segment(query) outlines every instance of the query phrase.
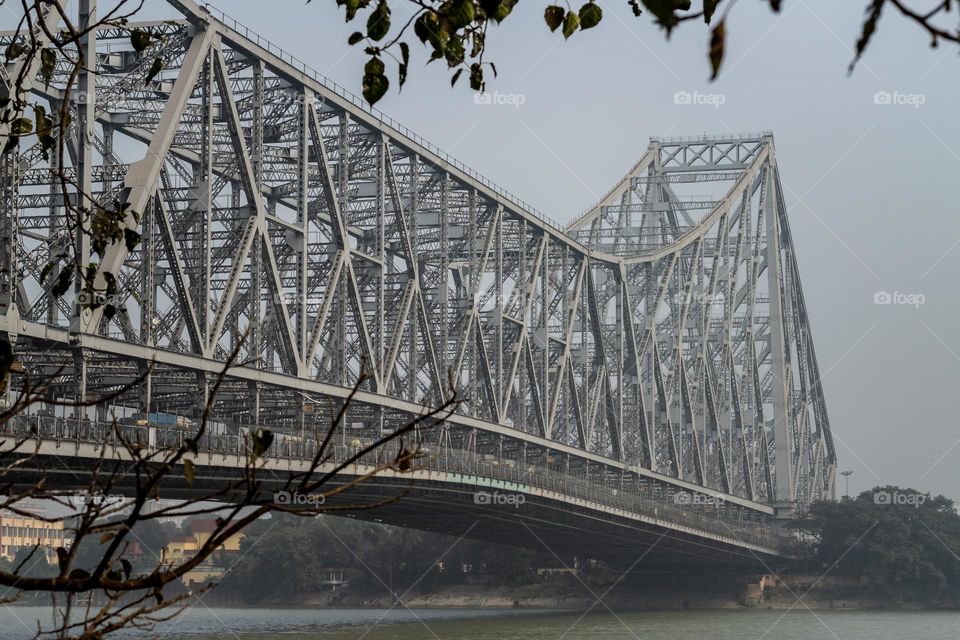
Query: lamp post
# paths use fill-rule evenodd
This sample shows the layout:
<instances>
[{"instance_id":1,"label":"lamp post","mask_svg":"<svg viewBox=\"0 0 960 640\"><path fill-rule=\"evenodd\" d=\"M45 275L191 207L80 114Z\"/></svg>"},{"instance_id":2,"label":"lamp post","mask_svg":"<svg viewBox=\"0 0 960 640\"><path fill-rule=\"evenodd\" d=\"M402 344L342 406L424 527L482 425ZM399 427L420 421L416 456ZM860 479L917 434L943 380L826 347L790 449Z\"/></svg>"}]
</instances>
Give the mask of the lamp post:
<instances>
[{"instance_id":1,"label":"lamp post","mask_svg":"<svg viewBox=\"0 0 960 640\"><path fill-rule=\"evenodd\" d=\"M846 470L841 472L841 474L845 479L845 496L849 498L849 477L853 474L853 470Z\"/></svg>"}]
</instances>

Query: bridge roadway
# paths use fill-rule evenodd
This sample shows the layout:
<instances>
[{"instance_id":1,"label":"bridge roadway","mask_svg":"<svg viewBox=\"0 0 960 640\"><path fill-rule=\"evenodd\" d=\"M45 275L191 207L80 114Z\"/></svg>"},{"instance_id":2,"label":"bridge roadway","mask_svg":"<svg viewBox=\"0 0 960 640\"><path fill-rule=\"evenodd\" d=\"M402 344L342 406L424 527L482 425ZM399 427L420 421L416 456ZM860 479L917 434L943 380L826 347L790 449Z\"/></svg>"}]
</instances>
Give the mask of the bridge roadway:
<instances>
[{"instance_id":1,"label":"bridge roadway","mask_svg":"<svg viewBox=\"0 0 960 640\"><path fill-rule=\"evenodd\" d=\"M324 504L361 505L397 497L397 501L382 507L347 511L349 517L543 550L567 559L574 557L597 559L625 569L642 557L643 566L752 567L758 570L796 555L795 541L756 512L723 502L723 495L675 493L659 485L631 485L627 474L607 478L606 486L573 475L554 465L536 465L448 447L424 448L424 455L408 473L387 469ZM37 416L18 416L5 425L4 435L27 439L25 449L37 454L18 474L18 481L29 485L44 475L52 486L88 490L92 464L103 457L110 464L130 459L110 423ZM204 435L194 460L196 473L189 487L181 468L172 473L160 496L178 500L205 495L240 477L247 456L242 435ZM287 494L278 494L290 472L304 471L316 451L317 441L280 438L263 458L259 476L265 492L282 502ZM124 437L155 450L181 445L185 430L172 428L124 426ZM328 489L346 484L392 460L396 446L378 450L346 468L333 479ZM318 470L328 472L356 453L356 443L331 445L332 459ZM128 494L133 486L127 474L112 491Z\"/></svg>"}]
</instances>

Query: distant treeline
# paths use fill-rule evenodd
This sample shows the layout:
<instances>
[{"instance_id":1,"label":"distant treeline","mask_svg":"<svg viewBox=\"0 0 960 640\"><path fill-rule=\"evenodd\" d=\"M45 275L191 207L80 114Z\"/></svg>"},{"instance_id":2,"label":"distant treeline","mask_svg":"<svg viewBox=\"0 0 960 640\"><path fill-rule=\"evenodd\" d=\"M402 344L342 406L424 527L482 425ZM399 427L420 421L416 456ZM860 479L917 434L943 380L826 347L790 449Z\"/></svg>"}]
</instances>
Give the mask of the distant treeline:
<instances>
[{"instance_id":1,"label":"distant treeline","mask_svg":"<svg viewBox=\"0 0 960 640\"><path fill-rule=\"evenodd\" d=\"M933 496L910 489L893 486L878 486L853 498L845 498L838 502L820 502L813 504L806 517L796 523L797 530L809 543L809 558L796 568L817 575L851 576L861 578L866 589L904 600L931 601L942 598L956 599L960 593L960 519L953 501L941 495Z\"/></svg>"},{"instance_id":2,"label":"distant treeline","mask_svg":"<svg viewBox=\"0 0 960 640\"><path fill-rule=\"evenodd\" d=\"M293 599L331 589L330 580L341 578L349 582L351 588L366 592L402 595L412 586L424 590L474 579L501 585L518 585L535 581L537 569L544 566L562 566L552 555L519 548L332 516L308 518L280 515L252 524L241 546L240 558L233 562L218 588L242 592L246 601Z\"/></svg>"}]
</instances>

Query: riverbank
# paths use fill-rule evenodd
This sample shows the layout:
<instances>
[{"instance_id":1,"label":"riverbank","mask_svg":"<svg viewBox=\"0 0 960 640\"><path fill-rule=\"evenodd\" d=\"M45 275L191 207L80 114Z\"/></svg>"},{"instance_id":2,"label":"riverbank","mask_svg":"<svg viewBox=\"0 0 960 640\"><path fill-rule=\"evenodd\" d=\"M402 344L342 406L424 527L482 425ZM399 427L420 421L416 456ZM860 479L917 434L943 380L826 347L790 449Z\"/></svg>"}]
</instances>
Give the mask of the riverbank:
<instances>
[{"instance_id":1,"label":"riverbank","mask_svg":"<svg viewBox=\"0 0 960 640\"><path fill-rule=\"evenodd\" d=\"M772 610L808 609L821 610L960 610L960 598L919 601L900 599L883 594L853 578L823 578L816 576L792 576L784 580L768 576L661 576L641 582L591 579L581 582L571 575L563 578L518 586L471 584L451 585L430 589L417 589L401 595L403 607L426 609L489 609L592 610L639 611L767 609ZM346 587L331 591L305 594L297 605L306 607L378 609L401 605L384 588L375 590ZM281 603L259 602L256 606Z\"/></svg>"}]
</instances>

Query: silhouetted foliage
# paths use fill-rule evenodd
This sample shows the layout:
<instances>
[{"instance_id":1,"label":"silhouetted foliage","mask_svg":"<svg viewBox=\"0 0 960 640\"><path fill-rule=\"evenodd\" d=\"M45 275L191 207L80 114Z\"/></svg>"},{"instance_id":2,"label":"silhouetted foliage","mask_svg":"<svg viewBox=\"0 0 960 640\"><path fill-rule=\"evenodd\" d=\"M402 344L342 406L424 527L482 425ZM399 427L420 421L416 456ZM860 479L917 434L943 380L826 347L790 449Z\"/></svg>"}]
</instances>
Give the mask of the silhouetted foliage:
<instances>
[{"instance_id":1,"label":"silhouetted foliage","mask_svg":"<svg viewBox=\"0 0 960 640\"><path fill-rule=\"evenodd\" d=\"M872 588L893 596L920 599L960 590L960 518L952 500L941 495L935 496L895 486L878 486L851 499L845 498L839 502L821 501L812 505L806 518L797 523L797 528L810 536L813 542L814 554L811 568L814 572L863 577Z\"/></svg>"},{"instance_id":2,"label":"silhouetted foliage","mask_svg":"<svg viewBox=\"0 0 960 640\"><path fill-rule=\"evenodd\" d=\"M337 517L320 516L314 519L293 518L279 514L249 530L241 548L241 558L220 583L223 588L241 592L245 600L252 603L263 600L287 602L331 589L325 581L331 570L337 569L353 588L365 593L394 593L399 597L414 585L416 589L429 589L444 585L462 583L468 575L490 577L495 584L509 585L527 582L534 578L537 567L555 564L555 559L529 550L426 532Z\"/></svg>"},{"instance_id":3,"label":"silhouetted foliage","mask_svg":"<svg viewBox=\"0 0 960 640\"><path fill-rule=\"evenodd\" d=\"M429 62L439 60L447 64L453 86L466 72L471 90L484 91L487 71L497 75L496 65L487 59L488 29L507 20L518 5L518 0L398 0L392 4L387 0L336 0L337 5L344 8L345 21L350 23L359 18L365 22L365 29L351 33L346 42L352 46L362 46L369 57L362 78L363 95L371 105L379 101L391 86L383 59L392 58L397 64L397 81L401 89L408 76L410 60L410 27L416 38L429 53ZM706 48L712 81L719 75L724 57L730 11L736 3L731 0L626 0L635 18L648 15L669 39L674 29L687 22L702 22L709 31ZM944 25L956 0L940 0L924 10L913 9L909 0L867 0L861 33L855 44L855 54L850 66L851 71L875 36L884 8L889 7L925 31L934 48L942 41L960 43L960 29ZM548 28L568 39L578 32L596 27L603 20L603 8L594 0L588 0L579 5L549 5L544 8L543 18ZM408 2L405 13L410 16L401 23L391 22L392 8L402 1ZM768 10L779 14L785 0L765 0Z\"/></svg>"}]
</instances>

